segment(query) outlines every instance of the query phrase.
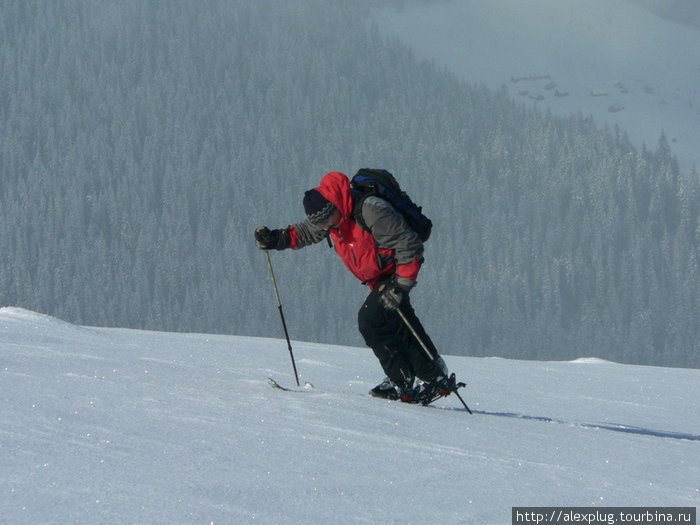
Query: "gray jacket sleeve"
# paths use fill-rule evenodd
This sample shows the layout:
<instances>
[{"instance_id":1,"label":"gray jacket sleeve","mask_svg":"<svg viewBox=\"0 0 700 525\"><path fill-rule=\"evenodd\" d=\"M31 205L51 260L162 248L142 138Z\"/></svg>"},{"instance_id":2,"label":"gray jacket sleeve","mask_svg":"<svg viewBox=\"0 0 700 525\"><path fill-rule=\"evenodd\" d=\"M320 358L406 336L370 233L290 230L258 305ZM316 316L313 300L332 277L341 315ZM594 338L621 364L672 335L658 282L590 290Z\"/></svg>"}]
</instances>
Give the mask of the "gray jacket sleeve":
<instances>
[{"instance_id":1,"label":"gray jacket sleeve","mask_svg":"<svg viewBox=\"0 0 700 525\"><path fill-rule=\"evenodd\" d=\"M318 225L307 220L303 222L291 226L296 230L298 237L298 248L301 248L320 242L328 237L328 232Z\"/></svg>"},{"instance_id":2,"label":"gray jacket sleeve","mask_svg":"<svg viewBox=\"0 0 700 525\"><path fill-rule=\"evenodd\" d=\"M416 233L410 227L400 213L389 203L385 200L375 196L369 196L364 200L361 211L364 221L375 239L378 246L382 248L392 249L395 253L394 257L397 265L409 264L418 258L422 258L424 249L422 242Z\"/></svg>"}]
</instances>

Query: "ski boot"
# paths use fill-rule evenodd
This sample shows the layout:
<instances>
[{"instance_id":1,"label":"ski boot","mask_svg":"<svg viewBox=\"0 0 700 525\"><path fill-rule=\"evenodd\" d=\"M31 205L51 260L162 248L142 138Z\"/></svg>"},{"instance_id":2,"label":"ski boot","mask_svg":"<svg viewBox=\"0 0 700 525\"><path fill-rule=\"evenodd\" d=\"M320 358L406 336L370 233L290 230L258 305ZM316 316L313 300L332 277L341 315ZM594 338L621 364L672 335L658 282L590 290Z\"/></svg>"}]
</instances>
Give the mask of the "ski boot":
<instances>
[{"instance_id":1,"label":"ski boot","mask_svg":"<svg viewBox=\"0 0 700 525\"><path fill-rule=\"evenodd\" d=\"M406 384L401 385L387 377L383 381L368 392L374 397L376 397L391 400L400 400L404 402L415 402L415 396L414 389Z\"/></svg>"}]
</instances>

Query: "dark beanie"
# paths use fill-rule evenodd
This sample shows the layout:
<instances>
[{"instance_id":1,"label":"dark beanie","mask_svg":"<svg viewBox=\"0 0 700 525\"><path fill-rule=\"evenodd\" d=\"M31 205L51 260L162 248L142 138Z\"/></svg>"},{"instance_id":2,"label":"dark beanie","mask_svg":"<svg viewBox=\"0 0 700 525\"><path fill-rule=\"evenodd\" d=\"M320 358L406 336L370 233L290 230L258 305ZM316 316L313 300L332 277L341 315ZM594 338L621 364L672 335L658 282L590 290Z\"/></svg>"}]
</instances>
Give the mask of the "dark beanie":
<instances>
[{"instance_id":1,"label":"dark beanie","mask_svg":"<svg viewBox=\"0 0 700 525\"><path fill-rule=\"evenodd\" d=\"M315 224L321 224L329 219L336 209L336 207L329 201L316 189L311 189L304 194L303 204L305 212L309 221Z\"/></svg>"}]
</instances>

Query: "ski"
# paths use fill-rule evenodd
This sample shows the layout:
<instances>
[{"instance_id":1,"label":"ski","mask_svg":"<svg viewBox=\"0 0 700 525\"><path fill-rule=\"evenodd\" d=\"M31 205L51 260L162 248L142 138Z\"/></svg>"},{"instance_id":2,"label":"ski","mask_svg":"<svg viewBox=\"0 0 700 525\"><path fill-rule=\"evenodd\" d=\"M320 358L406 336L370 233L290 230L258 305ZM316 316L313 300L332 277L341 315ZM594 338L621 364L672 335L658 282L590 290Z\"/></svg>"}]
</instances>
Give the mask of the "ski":
<instances>
[{"instance_id":1,"label":"ski","mask_svg":"<svg viewBox=\"0 0 700 525\"><path fill-rule=\"evenodd\" d=\"M301 392L310 390L314 388L312 384L306 381L302 389L295 389L286 387L279 384L276 380L271 377L268 377L268 384L272 387L279 390L283 391L294 392Z\"/></svg>"},{"instance_id":2,"label":"ski","mask_svg":"<svg viewBox=\"0 0 700 525\"><path fill-rule=\"evenodd\" d=\"M271 377L268 377L268 382L270 386L276 389L284 391L291 391L291 389L284 387Z\"/></svg>"},{"instance_id":3,"label":"ski","mask_svg":"<svg viewBox=\"0 0 700 525\"><path fill-rule=\"evenodd\" d=\"M473 414L458 392L459 387L460 388L466 387L466 383L459 382L445 394L438 394L428 401L426 402L420 402L414 401L413 404L420 404L427 407L440 398L446 397L453 393L456 395L466 410L469 414ZM312 384L306 381L303 388L291 388L284 386L279 383L272 377L268 377L268 384L273 388L281 391L290 392L305 392L312 391L314 388Z\"/></svg>"}]
</instances>

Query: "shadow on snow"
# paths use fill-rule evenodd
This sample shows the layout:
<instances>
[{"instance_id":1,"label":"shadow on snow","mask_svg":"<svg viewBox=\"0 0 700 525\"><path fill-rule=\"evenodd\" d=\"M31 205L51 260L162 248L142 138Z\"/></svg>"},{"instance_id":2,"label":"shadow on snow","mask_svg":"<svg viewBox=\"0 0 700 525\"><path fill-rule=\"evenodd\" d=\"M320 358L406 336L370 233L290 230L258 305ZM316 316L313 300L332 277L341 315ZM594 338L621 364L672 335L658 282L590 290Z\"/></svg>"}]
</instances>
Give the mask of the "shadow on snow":
<instances>
[{"instance_id":1,"label":"shadow on snow","mask_svg":"<svg viewBox=\"0 0 700 525\"><path fill-rule=\"evenodd\" d=\"M512 418L566 425L574 427L598 429L631 434L681 440L700 441L700 435L687 433L652 429L642 427L612 423L582 423L544 416L538 416L508 412L495 412L480 410L473 410L474 414Z\"/></svg>"}]
</instances>

